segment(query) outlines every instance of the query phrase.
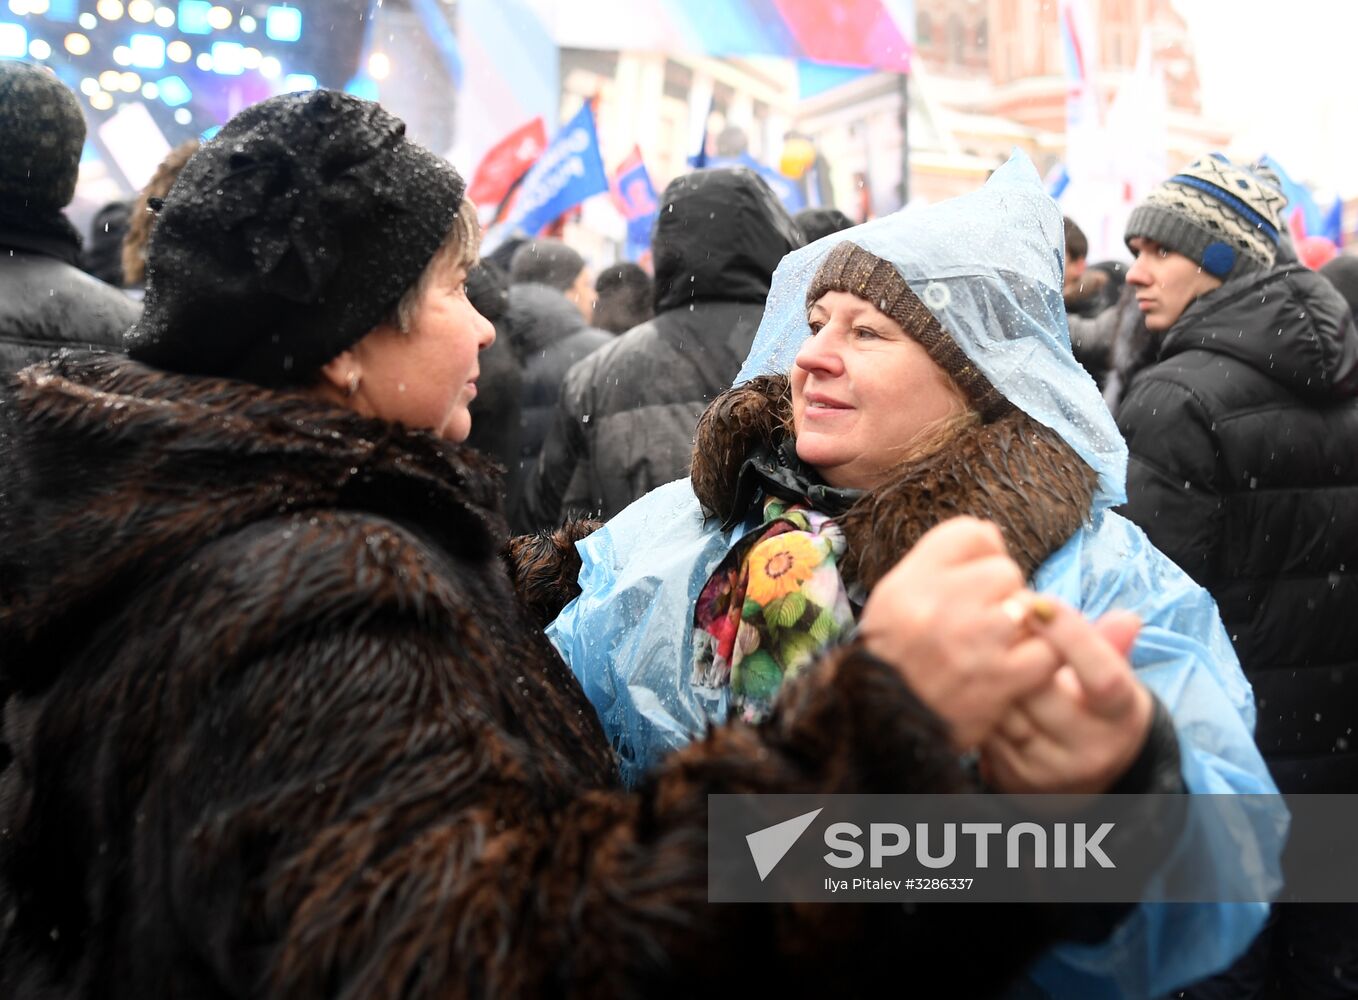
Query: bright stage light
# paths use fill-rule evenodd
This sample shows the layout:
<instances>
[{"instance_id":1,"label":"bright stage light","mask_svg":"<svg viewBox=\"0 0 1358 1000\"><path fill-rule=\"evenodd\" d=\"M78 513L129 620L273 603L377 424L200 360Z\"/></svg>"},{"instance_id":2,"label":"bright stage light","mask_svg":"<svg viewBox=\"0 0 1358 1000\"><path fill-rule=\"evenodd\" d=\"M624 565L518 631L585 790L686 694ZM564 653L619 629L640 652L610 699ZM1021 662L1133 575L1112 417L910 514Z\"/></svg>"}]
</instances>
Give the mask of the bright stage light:
<instances>
[{"instance_id":1,"label":"bright stage light","mask_svg":"<svg viewBox=\"0 0 1358 1000\"><path fill-rule=\"evenodd\" d=\"M230 27L233 19L231 12L227 8L220 6L212 6L209 11L207 17L208 22L211 27L216 30L225 30Z\"/></svg>"},{"instance_id":2,"label":"bright stage light","mask_svg":"<svg viewBox=\"0 0 1358 1000\"><path fill-rule=\"evenodd\" d=\"M259 70L260 74L265 78L271 80L277 79L282 74L282 69L281 62L275 57L267 56L261 59Z\"/></svg>"},{"instance_id":3,"label":"bright stage light","mask_svg":"<svg viewBox=\"0 0 1358 1000\"><path fill-rule=\"evenodd\" d=\"M182 125L187 125L191 123L192 119L192 114L187 108L180 108L175 113L175 121Z\"/></svg>"},{"instance_id":4,"label":"bright stage light","mask_svg":"<svg viewBox=\"0 0 1358 1000\"><path fill-rule=\"evenodd\" d=\"M82 80L79 88L84 95L91 96L99 92L100 88L98 81L93 78L87 77Z\"/></svg>"},{"instance_id":5,"label":"bright stage light","mask_svg":"<svg viewBox=\"0 0 1358 1000\"><path fill-rule=\"evenodd\" d=\"M148 100L156 100L159 96L159 88L157 84L153 82L146 82L141 89L142 97Z\"/></svg>"},{"instance_id":6,"label":"bright stage light","mask_svg":"<svg viewBox=\"0 0 1358 1000\"><path fill-rule=\"evenodd\" d=\"M238 24L242 32L249 34L254 32L257 28L258 24L255 18L247 14L239 17Z\"/></svg>"},{"instance_id":7,"label":"bright stage light","mask_svg":"<svg viewBox=\"0 0 1358 1000\"><path fill-rule=\"evenodd\" d=\"M162 36L148 34L133 34L129 40L129 46L131 50L131 64L140 68L149 69L158 69L164 66L166 59L166 42Z\"/></svg>"},{"instance_id":8,"label":"bright stage light","mask_svg":"<svg viewBox=\"0 0 1358 1000\"><path fill-rule=\"evenodd\" d=\"M29 46L29 53L31 57L37 60L46 60L51 56L52 52L50 44L41 39L34 39Z\"/></svg>"},{"instance_id":9,"label":"bright stage light","mask_svg":"<svg viewBox=\"0 0 1358 1000\"><path fill-rule=\"evenodd\" d=\"M192 97L191 90L182 78L176 75L172 75L159 80L158 85L160 99L168 106L177 108L188 103Z\"/></svg>"},{"instance_id":10,"label":"bright stage light","mask_svg":"<svg viewBox=\"0 0 1358 1000\"><path fill-rule=\"evenodd\" d=\"M380 52L375 52L370 55L368 62L368 73L375 80L384 80L390 75L391 63L388 56Z\"/></svg>"},{"instance_id":11,"label":"bright stage light","mask_svg":"<svg viewBox=\"0 0 1358 1000\"><path fill-rule=\"evenodd\" d=\"M76 33L71 33L66 35L63 44L67 51L73 55L78 56L86 55L90 50L91 46L88 38L82 34Z\"/></svg>"},{"instance_id":12,"label":"bright stage light","mask_svg":"<svg viewBox=\"0 0 1358 1000\"><path fill-rule=\"evenodd\" d=\"M113 99L111 95L103 90L90 97L89 104L97 110L104 111L110 110L113 106Z\"/></svg>"},{"instance_id":13,"label":"bright stage light","mask_svg":"<svg viewBox=\"0 0 1358 1000\"><path fill-rule=\"evenodd\" d=\"M121 0L100 0L96 5L96 10L100 17L110 21L120 19L124 13L124 8Z\"/></svg>"},{"instance_id":14,"label":"bright stage light","mask_svg":"<svg viewBox=\"0 0 1358 1000\"><path fill-rule=\"evenodd\" d=\"M120 66L127 66L131 65L132 59L131 49L127 46L116 46L112 53L112 58L115 63Z\"/></svg>"},{"instance_id":15,"label":"bright stage light","mask_svg":"<svg viewBox=\"0 0 1358 1000\"><path fill-rule=\"evenodd\" d=\"M207 53L201 53L196 57L195 64L198 69L205 72L209 72L213 70L213 59L211 55Z\"/></svg>"},{"instance_id":16,"label":"bright stage light","mask_svg":"<svg viewBox=\"0 0 1358 1000\"><path fill-rule=\"evenodd\" d=\"M169 60L178 63L187 63L192 56L192 49L187 43L181 40L176 40L169 43L166 48L166 54Z\"/></svg>"},{"instance_id":17,"label":"bright stage light","mask_svg":"<svg viewBox=\"0 0 1358 1000\"><path fill-rule=\"evenodd\" d=\"M168 7L161 7L156 9L154 16L154 20L157 25L163 28L170 28L175 26L177 18L175 11Z\"/></svg>"},{"instance_id":18,"label":"bright stage light","mask_svg":"<svg viewBox=\"0 0 1358 1000\"><path fill-rule=\"evenodd\" d=\"M259 49L252 47L247 47L243 49L242 60L244 67L251 70L259 69L263 60L263 56Z\"/></svg>"},{"instance_id":19,"label":"bright stage light","mask_svg":"<svg viewBox=\"0 0 1358 1000\"><path fill-rule=\"evenodd\" d=\"M86 30L94 30L98 25L98 19L94 14L86 12L79 15L78 22L80 26Z\"/></svg>"},{"instance_id":20,"label":"bright stage light","mask_svg":"<svg viewBox=\"0 0 1358 1000\"><path fill-rule=\"evenodd\" d=\"M187 34L196 34L205 35L212 33L212 28L208 18L212 5L208 0L181 0L178 11L179 30Z\"/></svg>"},{"instance_id":21,"label":"bright stage light","mask_svg":"<svg viewBox=\"0 0 1358 1000\"><path fill-rule=\"evenodd\" d=\"M8 22L0 22L0 57L9 58L23 58L28 53L28 36L27 31L22 25Z\"/></svg>"},{"instance_id":22,"label":"bright stage light","mask_svg":"<svg viewBox=\"0 0 1358 1000\"><path fill-rule=\"evenodd\" d=\"M8 0L8 7L11 13L17 16L21 17L25 16L29 13L28 0Z\"/></svg>"},{"instance_id":23,"label":"bright stage light","mask_svg":"<svg viewBox=\"0 0 1358 1000\"><path fill-rule=\"evenodd\" d=\"M115 91L121 89L121 73L114 70L106 70L99 75L98 80L100 87L107 91Z\"/></svg>"},{"instance_id":24,"label":"bright stage light","mask_svg":"<svg viewBox=\"0 0 1358 1000\"><path fill-rule=\"evenodd\" d=\"M236 42L217 42L212 45L211 55L214 71L222 75L241 75L244 71L244 46Z\"/></svg>"},{"instance_id":25,"label":"bright stage light","mask_svg":"<svg viewBox=\"0 0 1358 1000\"><path fill-rule=\"evenodd\" d=\"M318 88L319 82L315 76L308 74L288 74L284 79L283 85L284 91L289 93L314 90Z\"/></svg>"},{"instance_id":26,"label":"bright stage light","mask_svg":"<svg viewBox=\"0 0 1358 1000\"><path fill-rule=\"evenodd\" d=\"M302 31L302 12L294 7L274 5L269 7L266 14L266 35L275 41L294 42L300 39Z\"/></svg>"},{"instance_id":27,"label":"bright stage light","mask_svg":"<svg viewBox=\"0 0 1358 1000\"><path fill-rule=\"evenodd\" d=\"M142 84L142 80L140 76L134 72L129 71L120 74L120 81L121 89L128 93L134 93L138 91Z\"/></svg>"},{"instance_id":28,"label":"bright stage light","mask_svg":"<svg viewBox=\"0 0 1358 1000\"><path fill-rule=\"evenodd\" d=\"M151 0L132 0L127 6L127 14L131 19L140 23L149 23L155 15L155 7Z\"/></svg>"}]
</instances>

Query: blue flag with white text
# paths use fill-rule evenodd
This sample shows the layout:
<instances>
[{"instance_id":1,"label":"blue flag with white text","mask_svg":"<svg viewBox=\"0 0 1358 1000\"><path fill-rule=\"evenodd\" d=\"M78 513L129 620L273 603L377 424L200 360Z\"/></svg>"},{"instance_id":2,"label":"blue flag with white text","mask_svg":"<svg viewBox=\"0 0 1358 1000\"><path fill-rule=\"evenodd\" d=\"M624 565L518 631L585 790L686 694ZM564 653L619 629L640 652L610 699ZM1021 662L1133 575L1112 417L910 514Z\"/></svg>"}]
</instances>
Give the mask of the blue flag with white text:
<instances>
[{"instance_id":1,"label":"blue flag with white text","mask_svg":"<svg viewBox=\"0 0 1358 1000\"><path fill-rule=\"evenodd\" d=\"M600 152L591 101L586 101L574 118L561 129L524 177L519 187L512 215L507 224L508 231L521 231L530 237L536 235L559 216L591 196L610 189Z\"/></svg>"}]
</instances>

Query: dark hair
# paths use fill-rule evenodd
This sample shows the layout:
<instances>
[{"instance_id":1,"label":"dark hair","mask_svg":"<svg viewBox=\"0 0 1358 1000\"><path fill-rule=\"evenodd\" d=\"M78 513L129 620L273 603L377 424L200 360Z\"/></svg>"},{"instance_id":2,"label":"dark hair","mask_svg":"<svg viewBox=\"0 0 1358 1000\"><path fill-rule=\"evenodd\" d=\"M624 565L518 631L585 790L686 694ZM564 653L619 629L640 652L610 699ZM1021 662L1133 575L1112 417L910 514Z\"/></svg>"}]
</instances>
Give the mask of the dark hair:
<instances>
[{"instance_id":1,"label":"dark hair","mask_svg":"<svg viewBox=\"0 0 1358 1000\"><path fill-rule=\"evenodd\" d=\"M512 284L533 283L544 284L564 292L570 289L585 266L585 259L562 241L554 239L543 239L526 242L514 252L509 270Z\"/></svg>"},{"instance_id":2,"label":"dark hair","mask_svg":"<svg viewBox=\"0 0 1358 1000\"><path fill-rule=\"evenodd\" d=\"M649 275L636 263L618 262L603 269L597 278L595 288L597 300L594 308L593 322L596 327L615 333L622 333L653 317L653 284Z\"/></svg>"},{"instance_id":3,"label":"dark hair","mask_svg":"<svg viewBox=\"0 0 1358 1000\"><path fill-rule=\"evenodd\" d=\"M1084 259L1088 253L1088 242L1086 236L1077 224L1067 217L1063 216L1065 234L1066 256L1073 261Z\"/></svg>"},{"instance_id":4,"label":"dark hair","mask_svg":"<svg viewBox=\"0 0 1358 1000\"><path fill-rule=\"evenodd\" d=\"M793 218L809 244L826 236L852 227L853 223L842 211L831 207L825 208L810 208L799 211Z\"/></svg>"},{"instance_id":5,"label":"dark hair","mask_svg":"<svg viewBox=\"0 0 1358 1000\"><path fill-rule=\"evenodd\" d=\"M122 245L128 226L133 203L129 200L116 200L106 204L97 212L91 224L91 232L83 253L82 266L87 273L114 287L123 287Z\"/></svg>"}]
</instances>

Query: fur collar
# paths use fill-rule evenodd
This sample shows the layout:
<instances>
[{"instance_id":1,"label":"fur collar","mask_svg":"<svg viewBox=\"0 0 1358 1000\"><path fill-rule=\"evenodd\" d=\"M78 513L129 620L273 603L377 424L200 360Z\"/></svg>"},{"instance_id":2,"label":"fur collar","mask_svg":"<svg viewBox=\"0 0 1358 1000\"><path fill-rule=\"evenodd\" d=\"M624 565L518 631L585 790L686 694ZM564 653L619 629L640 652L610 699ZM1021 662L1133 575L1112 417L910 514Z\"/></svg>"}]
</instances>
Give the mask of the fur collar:
<instances>
[{"instance_id":1,"label":"fur collar","mask_svg":"<svg viewBox=\"0 0 1358 1000\"><path fill-rule=\"evenodd\" d=\"M427 434L364 418L299 392L275 391L236 381L169 374L119 357L78 358L68 354L19 373L0 393L0 651L68 628L87 636L105 602L164 572L215 539L268 519L334 509L375 515L399 523L451 553L467 558L493 558L508 535L498 505L498 476L490 462L469 449L452 447Z\"/></svg>"},{"instance_id":2,"label":"fur collar","mask_svg":"<svg viewBox=\"0 0 1358 1000\"><path fill-rule=\"evenodd\" d=\"M995 421L967 429L944 450L900 468L887 483L862 495L838 518L849 542L844 574L869 589L932 527L953 516L969 515L992 521L1002 530L1013 557L1028 577L1089 518L1098 477L1055 432L1017 409ZM791 433L791 394L786 377L764 375L723 393L709 407L697 425L691 478L695 493L707 511L724 520L745 513L737 510L740 474L748 455L758 450L775 451Z\"/></svg>"}]
</instances>

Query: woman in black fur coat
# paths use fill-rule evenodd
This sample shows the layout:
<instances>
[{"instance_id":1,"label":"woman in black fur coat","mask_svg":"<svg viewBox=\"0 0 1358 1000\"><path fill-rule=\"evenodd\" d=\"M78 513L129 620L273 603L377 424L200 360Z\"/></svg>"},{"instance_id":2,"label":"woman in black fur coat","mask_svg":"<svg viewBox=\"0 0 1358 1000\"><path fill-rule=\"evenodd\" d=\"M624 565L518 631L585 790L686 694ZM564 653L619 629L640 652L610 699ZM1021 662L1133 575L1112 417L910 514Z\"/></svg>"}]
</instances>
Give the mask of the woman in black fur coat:
<instances>
[{"instance_id":1,"label":"woman in black fur coat","mask_svg":"<svg viewBox=\"0 0 1358 1000\"><path fill-rule=\"evenodd\" d=\"M457 443L466 437L479 351L494 334L467 302L463 282L477 250L476 221L453 169L403 137L403 125L374 105L328 91L273 99L241 113L196 154L163 204L150 249L146 315L129 337L131 359L59 360L23 371L0 396L0 670L5 752L0 780L0 997L463 997L688 995L714 986L863 993L878 981L935 977L963 996L998 990L1053 933L1039 919L989 928L966 906L924 915L890 907L713 906L706 903L707 795L720 792L935 792L969 788L938 719L914 698L897 669L849 643L807 670L760 726L726 725L666 760L635 793L620 790L615 762L589 702L517 597L500 557L507 538L492 465ZM987 962L970 961L978 936L986 941Z\"/></svg>"}]
</instances>

